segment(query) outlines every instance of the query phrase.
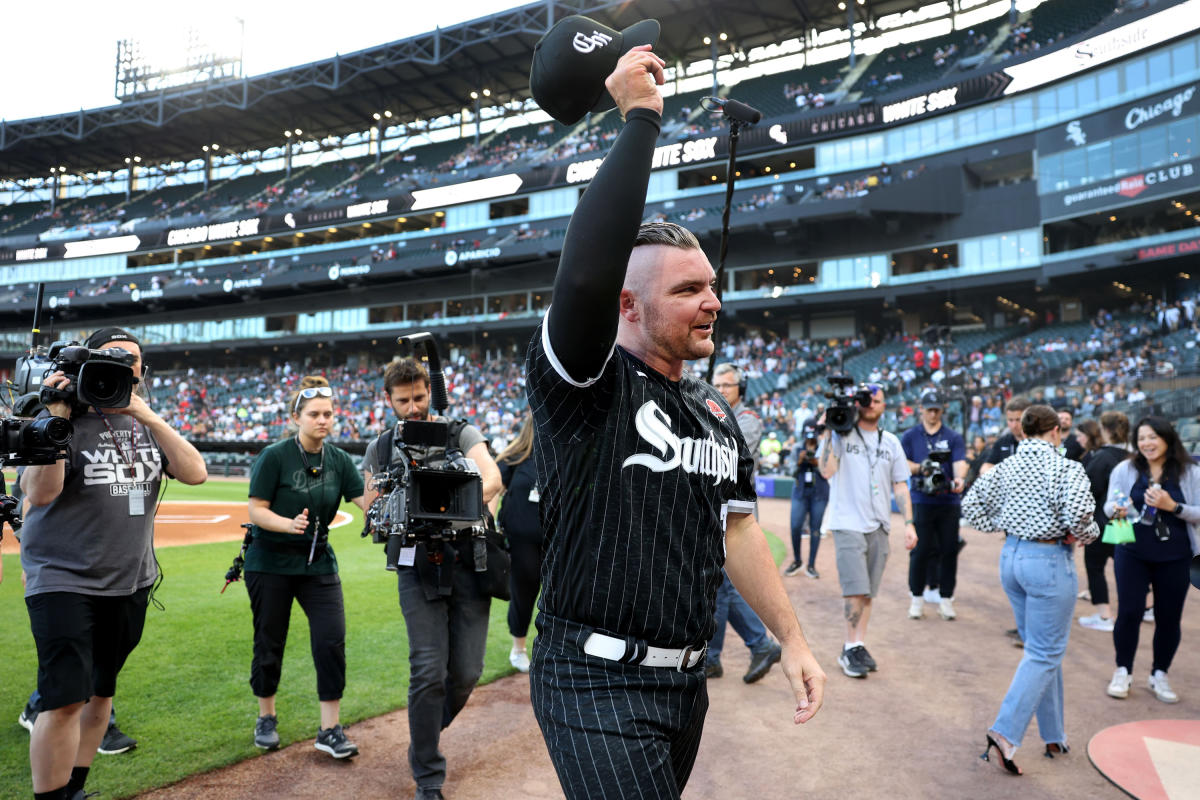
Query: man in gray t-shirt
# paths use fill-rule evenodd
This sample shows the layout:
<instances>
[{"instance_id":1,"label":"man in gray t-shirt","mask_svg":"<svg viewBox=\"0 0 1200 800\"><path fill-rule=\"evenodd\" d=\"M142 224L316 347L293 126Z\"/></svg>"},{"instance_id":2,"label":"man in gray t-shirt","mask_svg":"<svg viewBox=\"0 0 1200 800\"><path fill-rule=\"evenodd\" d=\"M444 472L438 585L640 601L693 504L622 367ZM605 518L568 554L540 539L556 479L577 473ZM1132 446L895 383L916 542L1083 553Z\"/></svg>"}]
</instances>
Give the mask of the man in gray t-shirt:
<instances>
[{"instance_id":1,"label":"man in gray t-shirt","mask_svg":"<svg viewBox=\"0 0 1200 800\"><path fill-rule=\"evenodd\" d=\"M420 796L437 796L445 778L446 760L439 749L440 733L462 709L482 672L491 599L478 591L472 565L459 563L453 548L434 551L420 544L401 549L397 570L400 602L408 633L410 667L408 720L410 729L409 765ZM384 374L384 391L399 420L430 421L430 381L425 369L411 358L390 363ZM478 466L482 479L484 504L496 497L502 486L500 472L480 431L468 424L458 434L457 447ZM371 477L380 470L380 436L368 445L362 464L366 488L365 500L369 505L378 496ZM387 464L403 456L394 443ZM414 456L434 458L436 453L419 451ZM401 432L399 424L392 432L393 444Z\"/></svg>"},{"instance_id":2,"label":"man in gray t-shirt","mask_svg":"<svg viewBox=\"0 0 1200 800\"><path fill-rule=\"evenodd\" d=\"M863 678L877 667L864 644L872 600L878 590L889 550L888 536L891 525L891 508L893 497L905 521L905 547L910 550L917 542L907 481L911 473L900 442L895 435L880 428L879 421L886 407L882 388L872 385L870 406L858 409L858 423L848 434L840 435L826 429L817 456L821 475L830 482L829 502L822 528L833 533L846 622L846 640L839 662L848 677Z\"/></svg>"},{"instance_id":3,"label":"man in gray t-shirt","mask_svg":"<svg viewBox=\"0 0 1200 800\"><path fill-rule=\"evenodd\" d=\"M75 402L47 402L47 414L71 419L75 430L64 459L23 469L20 486L30 505L23 530L21 560L27 576L25 598L38 654L38 686L42 709L31 734L30 755L33 789L39 795L71 797L81 793L91 761L106 732L118 672L141 636L150 588L158 574L153 552L153 520L160 485L166 476L194 485L208 478L204 458L147 405L136 393L125 408L82 408ZM120 349L134 354L133 375L142 376L141 346L136 338L121 328L104 328L93 333L84 344L91 349ZM42 381L48 387L75 395L74 379L57 370Z\"/></svg>"}]
</instances>

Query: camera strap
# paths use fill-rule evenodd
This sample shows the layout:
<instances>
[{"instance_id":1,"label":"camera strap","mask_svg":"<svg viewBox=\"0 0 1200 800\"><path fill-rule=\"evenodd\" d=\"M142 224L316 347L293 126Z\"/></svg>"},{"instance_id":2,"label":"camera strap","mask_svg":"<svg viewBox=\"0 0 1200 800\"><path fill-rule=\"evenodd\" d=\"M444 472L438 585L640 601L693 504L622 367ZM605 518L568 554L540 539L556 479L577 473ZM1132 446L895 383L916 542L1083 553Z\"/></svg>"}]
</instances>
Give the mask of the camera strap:
<instances>
[{"instance_id":1,"label":"camera strap","mask_svg":"<svg viewBox=\"0 0 1200 800\"><path fill-rule=\"evenodd\" d=\"M100 417L110 436L122 462L128 466L131 480L127 496L129 513L131 517L145 515L145 493L143 485L135 480L135 473L137 424L136 419L132 419L130 437L130 456L128 461L112 426L105 415L99 407L94 408Z\"/></svg>"}]
</instances>

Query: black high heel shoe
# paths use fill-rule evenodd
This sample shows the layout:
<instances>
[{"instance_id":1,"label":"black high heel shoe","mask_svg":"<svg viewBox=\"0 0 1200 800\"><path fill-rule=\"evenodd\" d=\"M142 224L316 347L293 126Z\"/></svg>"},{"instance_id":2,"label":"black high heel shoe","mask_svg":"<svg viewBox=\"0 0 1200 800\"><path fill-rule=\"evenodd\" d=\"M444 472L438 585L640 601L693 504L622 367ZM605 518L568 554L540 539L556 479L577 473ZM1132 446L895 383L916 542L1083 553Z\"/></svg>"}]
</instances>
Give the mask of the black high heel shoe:
<instances>
[{"instance_id":1,"label":"black high heel shoe","mask_svg":"<svg viewBox=\"0 0 1200 800\"><path fill-rule=\"evenodd\" d=\"M1057 755L1064 755L1070 752L1069 746L1064 743L1047 743L1045 747L1044 757L1052 759Z\"/></svg>"},{"instance_id":2,"label":"black high heel shoe","mask_svg":"<svg viewBox=\"0 0 1200 800\"><path fill-rule=\"evenodd\" d=\"M1013 760L1006 757L1003 750L999 744L989 733L986 737L987 741L987 746L984 753L979 757L985 761L990 761L990 751L994 746L1000 756L1004 768L1013 775L1022 775L1023 773Z\"/></svg>"}]
</instances>

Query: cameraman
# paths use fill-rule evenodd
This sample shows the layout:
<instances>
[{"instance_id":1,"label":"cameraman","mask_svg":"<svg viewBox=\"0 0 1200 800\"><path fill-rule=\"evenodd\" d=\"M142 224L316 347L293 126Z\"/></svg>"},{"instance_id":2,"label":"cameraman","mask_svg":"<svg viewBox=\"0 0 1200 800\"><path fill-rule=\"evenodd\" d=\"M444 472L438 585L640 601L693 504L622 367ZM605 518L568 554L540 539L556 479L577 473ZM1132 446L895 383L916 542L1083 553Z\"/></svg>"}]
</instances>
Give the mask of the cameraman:
<instances>
[{"instance_id":1,"label":"cameraman","mask_svg":"<svg viewBox=\"0 0 1200 800\"><path fill-rule=\"evenodd\" d=\"M928 391L921 396L921 422L904 433L900 441L912 473L911 490L914 523L918 541L910 553L909 586L912 597L909 612L909 618L918 619L923 615L923 594L930 558L938 558L939 612L943 619L953 620L956 616L953 604L957 568L959 524L967 464L963 436L942 424L944 402L936 391Z\"/></svg>"},{"instance_id":2,"label":"cameraman","mask_svg":"<svg viewBox=\"0 0 1200 800\"><path fill-rule=\"evenodd\" d=\"M910 472L899 440L894 434L881 430L879 423L886 407L882 386L869 384L870 405L858 408L857 423L848 435L840 435L827 428L818 455L821 476L830 481L830 504L822 527L832 531L846 623L846 640L838 662L848 677L863 678L877 666L864 644L873 598L878 592L889 551L889 535L891 524L891 504L894 497L905 523L905 548L911 550L917 543L907 482Z\"/></svg>"},{"instance_id":3,"label":"cameraman","mask_svg":"<svg viewBox=\"0 0 1200 800\"><path fill-rule=\"evenodd\" d=\"M794 479L790 511L790 523L794 560L785 570L785 576L794 576L802 570L808 578L819 579L815 564L821 538L821 526L829 496L829 482L821 475L817 457L818 437L823 430L812 421L802 427L801 440L789 455L790 472ZM806 518L809 531L809 556L806 568L802 556L802 544L803 530Z\"/></svg>"},{"instance_id":4,"label":"cameraman","mask_svg":"<svg viewBox=\"0 0 1200 800\"><path fill-rule=\"evenodd\" d=\"M422 543L401 550L398 571L399 599L408 632L410 671L408 718L410 731L409 761L418 800L440 798L447 763L439 748L440 734L463 707L482 673L491 598L479 590L472 565L470 545L446 544L439 550ZM384 375L384 391L400 422L389 432L371 441L362 460L368 506L377 496L371 477L405 456L398 447L404 422L442 419L430 415L430 383L428 374L418 362L409 358L389 363ZM472 425L452 425L451 445L477 464L482 478L483 503L488 504L502 489L501 474L480 431ZM424 466L435 466L444 460L445 450L436 447L424 448L408 445L408 452ZM392 441L391 453L385 456L378 452L385 437Z\"/></svg>"},{"instance_id":5,"label":"cameraman","mask_svg":"<svg viewBox=\"0 0 1200 800\"><path fill-rule=\"evenodd\" d=\"M27 577L25 596L39 661L38 684L42 705L31 734L30 753L33 788L37 798L71 798L81 791L91 764L107 728L118 673L141 637L151 589L159 574L153 548L153 522L163 475L194 485L207 480L204 457L150 408L140 395L133 394L127 408L91 409L66 401L46 402L46 414L71 419L75 436L66 448L66 458L47 465L26 467L20 484L31 505L23 528L21 559ZM84 344L89 349L120 349L133 354L132 373L136 380L144 373L139 340L121 328L104 328L93 333ZM73 380L57 369L42 381L45 387L74 392Z\"/></svg>"}]
</instances>

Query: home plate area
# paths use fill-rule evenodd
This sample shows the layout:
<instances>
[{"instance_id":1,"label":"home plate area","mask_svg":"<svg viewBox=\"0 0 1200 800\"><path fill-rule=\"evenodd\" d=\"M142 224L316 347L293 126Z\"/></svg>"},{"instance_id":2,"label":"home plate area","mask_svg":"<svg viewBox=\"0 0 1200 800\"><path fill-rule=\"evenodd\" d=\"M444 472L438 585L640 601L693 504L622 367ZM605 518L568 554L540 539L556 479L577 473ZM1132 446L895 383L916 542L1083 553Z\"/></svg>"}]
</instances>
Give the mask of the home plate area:
<instances>
[{"instance_id":1,"label":"home plate area","mask_svg":"<svg viewBox=\"0 0 1200 800\"><path fill-rule=\"evenodd\" d=\"M243 502L217 501L164 501L159 506L155 521L155 547L166 547L228 541L241 541L244 535L241 525L248 521L248 505ZM330 527L335 528L348 524L353 518L346 511L339 511Z\"/></svg>"}]
</instances>

